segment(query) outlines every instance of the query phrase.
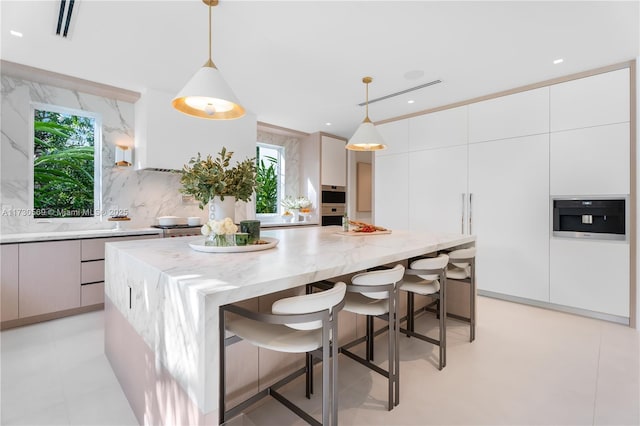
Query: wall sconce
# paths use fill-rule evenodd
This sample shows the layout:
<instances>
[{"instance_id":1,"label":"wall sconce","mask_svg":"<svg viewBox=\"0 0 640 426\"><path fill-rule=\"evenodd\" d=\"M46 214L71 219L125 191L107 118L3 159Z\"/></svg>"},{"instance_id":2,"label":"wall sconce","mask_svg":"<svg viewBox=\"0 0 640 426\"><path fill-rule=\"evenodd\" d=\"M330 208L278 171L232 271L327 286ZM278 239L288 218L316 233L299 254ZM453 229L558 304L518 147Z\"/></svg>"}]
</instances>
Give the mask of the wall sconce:
<instances>
[{"instance_id":1,"label":"wall sconce","mask_svg":"<svg viewBox=\"0 0 640 426\"><path fill-rule=\"evenodd\" d=\"M131 147L121 145L117 145L115 149L115 166L128 167L132 166L132 154L133 148Z\"/></svg>"}]
</instances>

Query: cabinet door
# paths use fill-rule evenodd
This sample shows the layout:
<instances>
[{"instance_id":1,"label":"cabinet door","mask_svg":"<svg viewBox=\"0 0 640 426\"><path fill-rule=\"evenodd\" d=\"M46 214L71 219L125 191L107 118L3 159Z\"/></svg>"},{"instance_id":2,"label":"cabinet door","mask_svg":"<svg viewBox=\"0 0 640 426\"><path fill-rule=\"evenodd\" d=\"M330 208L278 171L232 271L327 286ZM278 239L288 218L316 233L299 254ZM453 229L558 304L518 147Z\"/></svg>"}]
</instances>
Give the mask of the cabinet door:
<instances>
[{"instance_id":1,"label":"cabinet door","mask_svg":"<svg viewBox=\"0 0 640 426\"><path fill-rule=\"evenodd\" d=\"M630 193L630 160L629 123L624 123L560 132L551 134L550 149L550 157L551 195L624 195Z\"/></svg>"},{"instance_id":2,"label":"cabinet door","mask_svg":"<svg viewBox=\"0 0 640 426\"><path fill-rule=\"evenodd\" d=\"M467 116L468 106L459 107L414 117L409 119L409 150L412 151L435 148L449 147L463 145L467 145Z\"/></svg>"},{"instance_id":3,"label":"cabinet door","mask_svg":"<svg viewBox=\"0 0 640 426\"><path fill-rule=\"evenodd\" d=\"M472 233L477 236L477 277L479 289L531 299L549 301L549 162L549 135L533 136L469 145L469 186L472 196L471 211Z\"/></svg>"},{"instance_id":4,"label":"cabinet door","mask_svg":"<svg viewBox=\"0 0 640 426\"><path fill-rule=\"evenodd\" d=\"M63 241L19 244L19 283L20 287L19 302L19 310L21 318L79 307L81 302L80 275L80 248L81 244L79 240Z\"/></svg>"},{"instance_id":5,"label":"cabinet door","mask_svg":"<svg viewBox=\"0 0 640 426\"><path fill-rule=\"evenodd\" d=\"M18 318L19 273L18 271L19 245L15 244L9 245L0 245L0 310L1 314L0 319L2 321L12 320Z\"/></svg>"},{"instance_id":6,"label":"cabinet door","mask_svg":"<svg viewBox=\"0 0 640 426\"><path fill-rule=\"evenodd\" d=\"M345 148L346 142L342 140L326 136L322 136L321 147L321 185L341 186L346 187L347 184L346 171L347 150Z\"/></svg>"},{"instance_id":7,"label":"cabinet door","mask_svg":"<svg viewBox=\"0 0 640 426\"><path fill-rule=\"evenodd\" d=\"M408 142L409 134L409 120L400 120L376 126L377 129L384 141L387 147L386 150L376 151L376 157L398 154L407 152L409 146Z\"/></svg>"},{"instance_id":8,"label":"cabinet door","mask_svg":"<svg viewBox=\"0 0 640 426\"><path fill-rule=\"evenodd\" d=\"M386 156L376 156L374 166L374 220L376 224L390 229L403 230L408 230L408 196L409 192L408 187L408 153Z\"/></svg>"},{"instance_id":9,"label":"cabinet door","mask_svg":"<svg viewBox=\"0 0 640 426\"><path fill-rule=\"evenodd\" d=\"M629 317L629 246L627 242L600 241L573 239L552 238L550 244L550 301L556 304L568 306L625 317Z\"/></svg>"},{"instance_id":10,"label":"cabinet door","mask_svg":"<svg viewBox=\"0 0 640 426\"><path fill-rule=\"evenodd\" d=\"M435 149L412 152L409 158L409 192L408 197L409 227L410 231L423 231L461 233L465 232L465 218L464 214L467 189L467 145L449 148Z\"/></svg>"},{"instance_id":11,"label":"cabinet door","mask_svg":"<svg viewBox=\"0 0 640 426\"><path fill-rule=\"evenodd\" d=\"M554 85L550 87L550 106L551 132L572 129L625 122L630 120L630 88L629 90L630 80L629 68L619 70Z\"/></svg>"},{"instance_id":12,"label":"cabinet door","mask_svg":"<svg viewBox=\"0 0 640 426\"><path fill-rule=\"evenodd\" d=\"M544 87L480 102L469 105L469 143L526 136L549 132L549 87Z\"/></svg>"}]
</instances>

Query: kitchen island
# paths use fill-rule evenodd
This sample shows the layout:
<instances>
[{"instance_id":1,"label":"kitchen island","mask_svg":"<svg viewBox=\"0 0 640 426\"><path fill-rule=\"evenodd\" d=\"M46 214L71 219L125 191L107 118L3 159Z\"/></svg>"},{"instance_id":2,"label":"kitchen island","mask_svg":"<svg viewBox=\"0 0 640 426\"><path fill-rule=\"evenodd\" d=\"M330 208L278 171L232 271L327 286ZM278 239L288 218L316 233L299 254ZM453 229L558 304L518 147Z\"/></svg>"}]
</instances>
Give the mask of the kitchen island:
<instances>
[{"instance_id":1,"label":"kitchen island","mask_svg":"<svg viewBox=\"0 0 640 426\"><path fill-rule=\"evenodd\" d=\"M262 231L263 236L279 239L279 245L271 250L242 253L205 253L192 250L188 242L201 242L203 237L188 237L148 241L137 241L107 244L106 252L105 303L105 352L140 424L218 424L218 314L220 306L274 293L280 291L445 249L474 244L475 237L451 234L394 232L384 235L347 236L338 234L339 227L303 227L305 228Z\"/></svg>"}]
</instances>

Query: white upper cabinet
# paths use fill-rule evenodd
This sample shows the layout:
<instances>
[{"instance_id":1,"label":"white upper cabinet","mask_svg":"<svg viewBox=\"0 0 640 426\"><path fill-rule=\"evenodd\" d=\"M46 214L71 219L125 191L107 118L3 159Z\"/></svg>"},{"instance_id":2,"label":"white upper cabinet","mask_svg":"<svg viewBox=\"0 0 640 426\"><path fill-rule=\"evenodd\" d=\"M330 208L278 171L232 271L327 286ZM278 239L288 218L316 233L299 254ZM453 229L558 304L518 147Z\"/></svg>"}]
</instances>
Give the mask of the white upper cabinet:
<instances>
[{"instance_id":1,"label":"white upper cabinet","mask_svg":"<svg viewBox=\"0 0 640 426\"><path fill-rule=\"evenodd\" d=\"M630 92L629 87L630 81L629 68L623 69L562 83L551 86L550 98L551 102L551 132L630 121Z\"/></svg>"},{"instance_id":2,"label":"white upper cabinet","mask_svg":"<svg viewBox=\"0 0 640 426\"><path fill-rule=\"evenodd\" d=\"M376 156L374 166L374 185L375 190L374 201L374 223L380 226L394 230L407 230L409 222L408 215L409 184L408 177L408 153L383 156Z\"/></svg>"},{"instance_id":3,"label":"white upper cabinet","mask_svg":"<svg viewBox=\"0 0 640 426\"><path fill-rule=\"evenodd\" d=\"M484 101L469 105L469 139L470 143L540 134L549 132L549 87L544 87Z\"/></svg>"},{"instance_id":4,"label":"white upper cabinet","mask_svg":"<svg viewBox=\"0 0 640 426\"><path fill-rule=\"evenodd\" d=\"M347 151L345 147L346 142L343 140L323 135L321 137L321 185L341 186L346 188L347 184Z\"/></svg>"},{"instance_id":5,"label":"white upper cabinet","mask_svg":"<svg viewBox=\"0 0 640 426\"><path fill-rule=\"evenodd\" d=\"M257 121L254 114L248 113L243 117L235 120L209 120L188 116L174 109L171 105L173 95L155 90L147 90L135 104L135 141L134 162L136 170L143 169L167 169L178 170L199 152L204 156L210 154L215 157L222 147L234 152L232 163L255 157L255 150L257 134Z\"/></svg>"},{"instance_id":6,"label":"white upper cabinet","mask_svg":"<svg viewBox=\"0 0 640 426\"><path fill-rule=\"evenodd\" d=\"M465 106L414 117L409 119L409 136L408 140L409 146L409 151L453 146L466 145L467 141L467 106Z\"/></svg>"},{"instance_id":7,"label":"white upper cabinet","mask_svg":"<svg viewBox=\"0 0 640 426\"><path fill-rule=\"evenodd\" d=\"M375 126L382 137L387 148L385 150L375 151L377 156L383 155L382 156L400 153L404 153L408 151L408 133L409 125L408 120L400 120Z\"/></svg>"},{"instance_id":8,"label":"white upper cabinet","mask_svg":"<svg viewBox=\"0 0 640 426\"><path fill-rule=\"evenodd\" d=\"M561 132L551 134L550 155L550 186L552 195L624 195L630 193L630 164L629 123L623 123Z\"/></svg>"}]
</instances>

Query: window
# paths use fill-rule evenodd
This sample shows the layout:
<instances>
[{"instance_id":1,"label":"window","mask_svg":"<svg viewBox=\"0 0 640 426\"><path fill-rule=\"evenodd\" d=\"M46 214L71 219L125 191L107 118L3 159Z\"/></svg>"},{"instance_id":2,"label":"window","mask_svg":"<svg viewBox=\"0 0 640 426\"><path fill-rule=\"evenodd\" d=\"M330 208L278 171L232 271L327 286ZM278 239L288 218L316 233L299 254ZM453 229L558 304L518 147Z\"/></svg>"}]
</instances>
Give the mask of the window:
<instances>
[{"instance_id":1,"label":"window","mask_svg":"<svg viewBox=\"0 0 640 426\"><path fill-rule=\"evenodd\" d=\"M262 143L258 143L256 150L257 173L256 178L257 183L256 188L256 214L275 214L279 213L281 202L284 196L285 170L284 147Z\"/></svg>"},{"instance_id":2,"label":"window","mask_svg":"<svg viewBox=\"0 0 640 426\"><path fill-rule=\"evenodd\" d=\"M100 215L101 189L100 159L101 147L101 125L99 115L84 111L68 109L50 105L33 104L33 212L35 219L68 218L88 218Z\"/></svg>"}]
</instances>

